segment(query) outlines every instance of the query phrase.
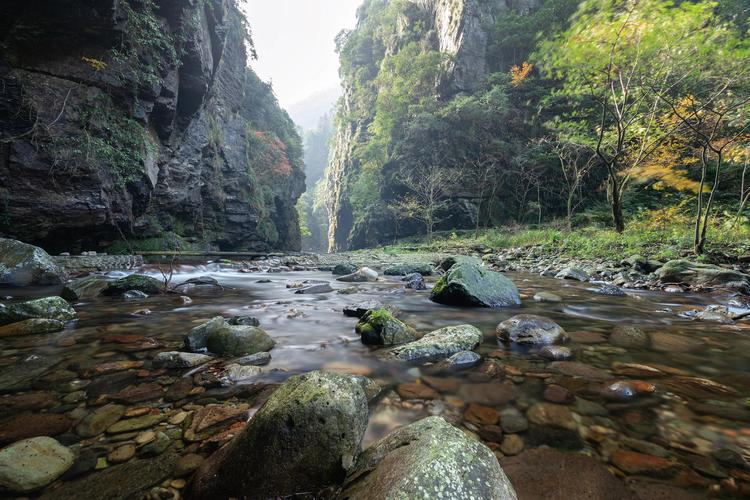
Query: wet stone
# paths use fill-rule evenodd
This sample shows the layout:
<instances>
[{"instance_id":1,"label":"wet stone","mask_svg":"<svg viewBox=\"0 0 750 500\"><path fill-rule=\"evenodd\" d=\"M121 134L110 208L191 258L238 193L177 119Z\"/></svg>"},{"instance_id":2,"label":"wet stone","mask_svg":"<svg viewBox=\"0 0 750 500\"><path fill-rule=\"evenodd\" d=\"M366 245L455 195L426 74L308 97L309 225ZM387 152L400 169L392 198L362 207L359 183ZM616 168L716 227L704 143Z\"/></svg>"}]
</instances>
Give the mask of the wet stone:
<instances>
[{"instance_id":1,"label":"wet stone","mask_svg":"<svg viewBox=\"0 0 750 500\"><path fill-rule=\"evenodd\" d=\"M500 418L500 414L496 409L478 404L469 404L464 413L464 419L470 422L482 425L489 425L496 424Z\"/></svg>"},{"instance_id":2,"label":"wet stone","mask_svg":"<svg viewBox=\"0 0 750 500\"><path fill-rule=\"evenodd\" d=\"M557 361L561 361L568 360L573 358L573 354L571 350L567 347L561 346L548 346L550 345L541 347L538 353L540 357L550 360Z\"/></svg>"},{"instance_id":3,"label":"wet stone","mask_svg":"<svg viewBox=\"0 0 750 500\"><path fill-rule=\"evenodd\" d=\"M12 323L4 326L0 326L0 338L9 337L44 334L56 332L64 329L64 322L55 319L34 318Z\"/></svg>"},{"instance_id":4,"label":"wet stone","mask_svg":"<svg viewBox=\"0 0 750 500\"><path fill-rule=\"evenodd\" d=\"M396 388L396 391L403 400L420 399L435 399L439 398L439 394L433 389L423 384L411 383L407 383L403 384L399 384Z\"/></svg>"},{"instance_id":5,"label":"wet stone","mask_svg":"<svg viewBox=\"0 0 750 500\"><path fill-rule=\"evenodd\" d=\"M570 430L575 430L576 426L572 413L568 407L556 404L548 403L535 403L527 412L527 417L531 423L539 426L560 428Z\"/></svg>"},{"instance_id":6,"label":"wet stone","mask_svg":"<svg viewBox=\"0 0 750 500\"><path fill-rule=\"evenodd\" d=\"M520 390L513 384L493 382L483 383L461 384L459 391L459 395L466 403L475 403L490 406L499 406L504 405L516 399L520 394Z\"/></svg>"},{"instance_id":7,"label":"wet stone","mask_svg":"<svg viewBox=\"0 0 750 500\"><path fill-rule=\"evenodd\" d=\"M40 436L46 436L51 437L66 433L73 426L73 422L66 414L42 413L35 414L20 414L0 422L0 445L6 444L28 438Z\"/></svg>"},{"instance_id":8,"label":"wet stone","mask_svg":"<svg viewBox=\"0 0 750 500\"><path fill-rule=\"evenodd\" d=\"M657 351L672 353L687 353L700 351L705 348L705 344L703 340L693 338L685 334L680 335L662 332L653 332L650 337L651 339L651 348Z\"/></svg>"},{"instance_id":9,"label":"wet stone","mask_svg":"<svg viewBox=\"0 0 750 500\"><path fill-rule=\"evenodd\" d=\"M499 443L503 442L503 432L501 427L497 425L486 425L481 427L478 432L481 439L486 442Z\"/></svg>"},{"instance_id":10,"label":"wet stone","mask_svg":"<svg viewBox=\"0 0 750 500\"><path fill-rule=\"evenodd\" d=\"M164 416L160 414L156 415L150 415L123 420L116 423L107 428L106 432L109 434L115 434L135 431L152 427L156 425L164 420Z\"/></svg>"},{"instance_id":11,"label":"wet stone","mask_svg":"<svg viewBox=\"0 0 750 500\"><path fill-rule=\"evenodd\" d=\"M111 452L107 456L107 461L114 464L125 462L129 460L135 456L136 450L136 446L132 444L126 444L116 448Z\"/></svg>"},{"instance_id":12,"label":"wet stone","mask_svg":"<svg viewBox=\"0 0 750 500\"><path fill-rule=\"evenodd\" d=\"M525 446L523 439L519 436L515 434L509 434L504 436L500 448L504 455L511 456L517 455L523 451Z\"/></svg>"},{"instance_id":13,"label":"wet stone","mask_svg":"<svg viewBox=\"0 0 750 500\"><path fill-rule=\"evenodd\" d=\"M643 330L636 326L632 325L617 325L610 334L609 342L614 345L620 347L632 349L638 349L645 348L649 343L649 337Z\"/></svg>"},{"instance_id":14,"label":"wet stone","mask_svg":"<svg viewBox=\"0 0 750 500\"><path fill-rule=\"evenodd\" d=\"M543 396L545 400L553 403L562 404L569 404L574 402L574 396L569 390L564 387L557 385L548 385L544 391Z\"/></svg>"},{"instance_id":15,"label":"wet stone","mask_svg":"<svg viewBox=\"0 0 750 500\"><path fill-rule=\"evenodd\" d=\"M562 297L556 294L550 292L546 292L542 291L544 292L539 292L534 295L533 299L537 302L546 302L557 303L562 301Z\"/></svg>"},{"instance_id":16,"label":"wet stone","mask_svg":"<svg viewBox=\"0 0 750 500\"><path fill-rule=\"evenodd\" d=\"M571 361L558 361L550 364L549 368L567 376L574 377L579 377L591 380L606 380L610 375L605 371L590 365L584 363Z\"/></svg>"},{"instance_id":17,"label":"wet stone","mask_svg":"<svg viewBox=\"0 0 750 500\"><path fill-rule=\"evenodd\" d=\"M613 373L623 376L647 378L656 378L666 376L666 373L659 369L651 366L633 363L619 363L615 362L612 366Z\"/></svg>"},{"instance_id":18,"label":"wet stone","mask_svg":"<svg viewBox=\"0 0 750 500\"><path fill-rule=\"evenodd\" d=\"M192 368L206 363L215 359L210 356L202 354L181 352L176 352L163 352L159 353L154 357L153 362L155 367L163 367L177 369Z\"/></svg>"},{"instance_id":19,"label":"wet stone","mask_svg":"<svg viewBox=\"0 0 750 500\"><path fill-rule=\"evenodd\" d=\"M160 455L166 451L171 445L171 439L163 432L157 432L155 435L155 439L142 447L139 451L139 455L146 456L155 456Z\"/></svg>"},{"instance_id":20,"label":"wet stone","mask_svg":"<svg viewBox=\"0 0 750 500\"><path fill-rule=\"evenodd\" d=\"M629 474L639 474L657 477L666 477L674 475L677 470L677 464L674 462L665 458L657 457L627 450L616 450L610 457L611 462L619 469Z\"/></svg>"},{"instance_id":21,"label":"wet stone","mask_svg":"<svg viewBox=\"0 0 750 500\"><path fill-rule=\"evenodd\" d=\"M157 383L146 383L142 384L130 386L111 396L112 401L131 404L149 401L163 397L164 392L163 388Z\"/></svg>"},{"instance_id":22,"label":"wet stone","mask_svg":"<svg viewBox=\"0 0 750 500\"><path fill-rule=\"evenodd\" d=\"M54 439L47 437L32 437L15 443L0 450L0 485L15 493L27 493L42 488L62 475L73 465L75 458L73 453Z\"/></svg>"},{"instance_id":23,"label":"wet stone","mask_svg":"<svg viewBox=\"0 0 750 500\"><path fill-rule=\"evenodd\" d=\"M564 341L567 339L565 331L556 323L546 318L539 316L527 314L521 314L504 321L497 325L496 332L499 339L505 342L511 342L519 344L551 344Z\"/></svg>"},{"instance_id":24,"label":"wet stone","mask_svg":"<svg viewBox=\"0 0 750 500\"><path fill-rule=\"evenodd\" d=\"M520 411L515 408L508 408L500 411L500 423L504 432L512 434L526 431L528 428L528 421Z\"/></svg>"},{"instance_id":25,"label":"wet stone","mask_svg":"<svg viewBox=\"0 0 750 500\"><path fill-rule=\"evenodd\" d=\"M236 360L237 364L245 366L261 366L266 365L271 362L272 357L270 353L266 352L260 352L255 354L247 356L242 357Z\"/></svg>"},{"instance_id":26,"label":"wet stone","mask_svg":"<svg viewBox=\"0 0 750 500\"><path fill-rule=\"evenodd\" d=\"M657 390L654 385L647 382L635 380L629 380L627 381L617 381L606 385L602 391L602 396L606 399L613 401L628 401L638 397L651 395Z\"/></svg>"}]
</instances>

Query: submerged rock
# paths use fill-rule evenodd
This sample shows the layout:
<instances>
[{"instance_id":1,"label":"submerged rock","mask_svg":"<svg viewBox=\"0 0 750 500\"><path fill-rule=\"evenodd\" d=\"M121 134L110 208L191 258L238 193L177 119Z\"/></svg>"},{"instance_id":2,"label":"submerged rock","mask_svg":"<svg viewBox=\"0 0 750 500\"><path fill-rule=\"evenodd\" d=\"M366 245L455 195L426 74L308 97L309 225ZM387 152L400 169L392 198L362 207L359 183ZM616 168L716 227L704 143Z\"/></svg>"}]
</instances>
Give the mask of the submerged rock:
<instances>
[{"instance_id":1,"label":"submerged rock","mask_svg":"<svg viewBox=\"0 0 750 500\"><path fill-rule=\"evenodd\" d=\"M242 432L229 444L210 457L200 468L194 477L191 492L191 498L217 498L238 497L257 498L280 497L308 491L314 496L328 486L340 484L354 463L367 423L368 413L367 398L362 378L315 371L303 375L291 377L274 392L264 406L256 413Z\"/></svg>"},{"instance_id":2,"label":"submerged rock","mask_svg":"<svg viewBox=\"0 0 750 500\"><path fill-rule=\"evenodd\" d=\"M414 362L437 361L462 351L473 350L483 341L483 333L477 328L470 325L460 325L445 327L428 333L418 340L391 349L383 355L387 357L394 357L403 361Z\"/></svg>"},{"instance_id":3,"label":"submerged rock","mask_svg":"<svg viewBox=\"0 0 750 500\"><path fill-rule=\"evenodd\" d=\"M562 301L562 297L556 294L549 292L542 291L535 294L533 298L536 302L549 302L556 303Z\"/></svg>"},{"instance_id":4,"label":"submerged rock","mask_svg":"<svg viewBox=\"0 0 750 500\"><path fill-rule=\"evenodd\" d=\"M415 330L394 317L388 310L381 308L367 311L356 325L355 330L360 336L363 344L370 345L391 346L413 341L417 338L417 334Z\"/></svg>"},{"instance_id":5,"label":"submerged rock","mask_svg":"<svg viewBox=\"0 0 750 500\"><path fill-rule=\"evenodd\" d=\"M270 363L272 358L270 353L266 352L260 352L255 354L247 356L242 357L236 360L237 364L245 366L262 366Z\"/></svg>"},{"instance_id":6,"label":"submerged rock","mask_svg":"<svg viewBox=\"0 0 750 500\"><path fill-rule=\"evenodd\" d=\"M539 350L539 356L549 360L558 361L563 361L568 360L573 358L573 352L567 347L560 346L546 345Z\"/></svg>"},{"instance_id":7,"label":"submerged rock","mask_svg":"<svg viewBox=\"0 0 750 500\"><path fill-rule=\"evenodd\" d=\"M190 296L195 295L214 295L224 291L224 287L214 278L210 276L201 276L197 277L191 278L173 287L173 290L178 293Z\"/></svg>"},{"instance_id":8,"label":"submerged rock","mask_svg":"<svg viewBox=\"0 0 750 500\"><path fill-rule=\"evenodd\" d=\"M637 326L621 324L616 326L610 334L609 338L609 342L614 345L620 347L634 349L638 349L646 347L650 342L647 334Z\"/></svg>"},{"instance_id":9,"label":"submerged rock","mask_svg":"<svg viewBox=\"0 0 750 500\"><path fill-rule=\"evenodd\" d=\"M623 289L617 286L609 284L604 284L595 292L602 295L613 296L626 296L627 294Z\"/></svg>"},{"instance_id":10,"label":"submerged rock","mask_svg":"<svg viewBox=\"0 0 750 500\"><path fill-rule=\"evenodd\" d=\"M159 367L163 367L176 369L191 368L204 364L214 359L210 356L204 354L180 352L172 351L174 352L161 352L156 355L153 360L154 366Z\"/></svg>"},{"instance_id":11,"label":"submerged rock","mask_svg":"<svg viewBox=\"0 0 750 500\"><path fill-rule=\"evenodd\" d=\"M385 309L395 316L397 315L399 311L397 307L388 304L384 304L378 301L372 300L362 302L349 305L344 307L343 312L345 316L360 318L364 316L369 310Z\"/></svg>"},{"instance_id":12,"label":"submerged rock","mask_svg":"<svg viewBox=\"0 0 750 500\"><path fill-rule=\"evenodd\" d=\"M322 283L318 284L315 284L298 289L295 292L295 294L316 294L332 292L333 290L330 284L326 283Z\"/></svg>"},{"instance_id":13,"label":"submerged rock","mask_svg":"<svg viewBox=\"0 0 750 500\"><path fill-rule=\"evenodd\" d=\"M33 318L22 321L9 324L4 326L0 326L0 338L6 337L32 335L57 332L64 329L64 322L55 319Z\"/></svg>"},{"instance_id":14,"label":"submerged rock","mask_svg":"<svg viewBox=\"0 0 750 500\"><path fill-rule=\"evenodd\" d=\"M220 356L242 356L272 349L275 345L275 341L263 330L257 327L244 325L231 325L223 317L217 316L208 322L193 329L183 338L187 349L195 351L207 349L211 352Z\"/></svg>"},{"instance_id":15,"label":"submerged rock","mask_svg":"<svg viewBox=\"0 0 750 500\"><path fill-rule=\"evenodd\" d=\"M0 450L0 485L15 493L28 493L39 489L51 483L63 474L73 465L75 458L74 453L53 438L40 436L27 439L17 442Z\"/></svg>"},{"instance_id":16,"label":"submerged rock","mask_svg":"<svg viewBox=\"0 0 750 500\"><path fill-rule=\"evenodd\" d=\"M480 363L482 359L480 355L472 351L462 351L452 355L442 362L446 368L456 371L468 369L473 367Z\"/></svg>"},{"instance_id":17,"label":"submerged rock","mask_svg":"<svg viewBox=\"0 0 750 500\"><path fill-rule=\"evenodd\" d=\"M72 320L78 318L75 310L71 307L69 303L60 297L47 297L10 305L0 304L0 325L8 324L35 318L58 320L63 322Z\"/></svg>"},{"instance_id":18,"label":"submerged rock","mask_svg":"<svg viewBox=\"0 0 750 500\"><path fill-rule=\"evenodd\" d=\"M513 500L517 498L514 489L491 450L484 445L474 440L439 417L429 417L394 431L375 443L360 456L354 469L349 475L340 497L349 499L392 498L475 498L501 500Z\"/></svg>"},{"instance_id":19,"label":"submerged rock","mask_svg":"<svg viewBox=\"0 0 750 500\"><path fill-rule=\"evenodd\" d=\"M681 259L669 261L656 271L656 275L662 284L686 284L701 287L715 287L740 290L745 292L750 291L750 275L713 265L693 262Z\"/></svg>"},{"instance_id":20,"label":"submerged rock","mask_svg":"<svg viewBox=\"0 0 750 500\"><path fill-rule=\"evenodd\" d=\"M250 316L234 316L226 321L231 325L259 326L261 322L257 318Z\"/></svg>"},{"instance_id":21,"label":"submerged rock","mask_svg":"<svg viewBox=\"0 0 750 500\"><path fill-rule=\"evenodd\" d=\"M502 307L521 304L520 297L518 290L511 280L499 273L489 270L473 259L458 259L448 270L444 276L440 278L433 288L430 297L435 302L451 305L482 307Z\"/></svg>"},{"instance_id":22,"label":"submerged rock","mask_svg":"<svg viewBox=\"0 0 750 500\"><path fill-rule=\"evenodd\" d=\"M419 274L423 276L429 276L435 273L434 266L430 263L423 262L421 263L409 263L399 264L388 267L383 270L383 274L387 276L404 276L412 274Z\"/></svg>"},{"instance_id":23,"label":"submerged rock","mask_svg":"<svg viewBox=\"0 0 750 500\"><path fill-rule=\"evenodd\" d=\"M107 296L120 296L129 291L135 290L143 293L147 295L158 295L162 290L165 284L156 279L145 275L132 274L126 277L118 279L110 283L102 291L102 295Z\"/></svg>"},{"instance_id":24,"label":"submerged rock","mask_svg":"<svg viewBox=\"0 0 750 500\"><path fill-rule=\"evenodd\" d=\"M43 249L11 239L0 238L0 283L15 286L46 285L57 285L63 283L66 278L66 274Z\"/></svg>"},{"instance_id":25,"label":"submerged rock","mask_svg":"<svg viewBox=\"0 0 750 500\"><path fill-rule=\"evenodd\" d=\"M511 342L519 344L551 344L567 340L564 329L550 319L539 316L527 314L521 314L513 317L498 324L496 330L498 338L505 342Z\"/></svg>"},{"instance_id":26,"label":"submerged rock","mask_svg":"<svg viewBox=\"0 0 750 500\"><path fill-rule=\"evenodd\" d=\"M229 384L241 382L255 378L262 373L262 369L260 367L252 365L243 365L234 363L226 366L219 376L222 381Z\"/></svg>"}]
</instances>

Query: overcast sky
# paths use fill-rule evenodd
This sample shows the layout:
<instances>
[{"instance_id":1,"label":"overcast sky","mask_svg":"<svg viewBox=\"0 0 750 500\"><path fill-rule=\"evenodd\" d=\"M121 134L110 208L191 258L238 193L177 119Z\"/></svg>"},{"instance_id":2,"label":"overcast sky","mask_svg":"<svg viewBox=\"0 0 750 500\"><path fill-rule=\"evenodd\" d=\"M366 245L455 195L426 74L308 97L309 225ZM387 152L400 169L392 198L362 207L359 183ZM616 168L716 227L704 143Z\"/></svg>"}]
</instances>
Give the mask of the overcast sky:
<instances>
[{"instance_id":1,"label":"overcast sky","mask_svg":"<svg viewBox=\"0 0 750 500\"><path fill-rule=\"evenodd\" d=\"M363 0L243 0L259 59L250 63L263 80L272 82L276 94L282 106L287 108L313 94L338 85L338 59L335 49L334 37L341 30L354 28L356 21L356 10Z\"/></svg>"}]
</instances>

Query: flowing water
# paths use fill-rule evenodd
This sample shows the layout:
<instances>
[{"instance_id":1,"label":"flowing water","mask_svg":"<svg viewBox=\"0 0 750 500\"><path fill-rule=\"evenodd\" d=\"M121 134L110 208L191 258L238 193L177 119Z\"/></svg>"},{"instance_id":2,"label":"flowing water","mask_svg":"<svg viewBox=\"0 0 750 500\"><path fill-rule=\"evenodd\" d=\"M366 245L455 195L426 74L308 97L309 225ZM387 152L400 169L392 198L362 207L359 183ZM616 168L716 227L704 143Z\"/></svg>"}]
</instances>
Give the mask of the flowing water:
<instances>
[{"instance_id":1,"label":"flowing water","mask_svg":"<svg viewBox=\"0 0 750 500\"><path fill-rule=\"evenodd\" d=\"M704 488L741 474L709 457L726 449L748 456L750 445L750 323L727 325L679 317L678 312L727 301L727 297L629 290L626 297L601 295L596 284L565 281L520 273L507 273L523 293L523 306L503 309L459 308L431 303L428 291L405 290L398 278L355 284L336 282L329 272L244 273L212 266L181 267L173 279L174 284L195 276L213 276L226 288L221 292L196 295L188 305L173 294L138 300L103 298L74 305L80 319L60 333L0 339L0 374L36 358L51 360L20 393L47 394L44 406L26 405L17 391L0 396L0 410L8 421L33 414L70 414L72 422L86 413L83 408L105 403L109 392L123 390L113 374L127 369L134 374L125 384L157 382L166 388L187 371L152 370L149 360L157 351L181 349L183 333L215 316L251 315L277 342L271 361L250 384L278 383L295 374L321 369L367 374L387 387L373 407L365 445L397 426L431 415L441 415L479 435L494 449L500 451L502 438L496 411L514 407L522 413L545 399L545 389L551 385L562 388L562 403L572 410L542 423L534 421L518 434L527 448L543 445L587 450L606 462L622 440L650 455L658 453L640 442L648 442L673 465L670 472L634 469L628 473L650 475L675 484ZM463 323L475 324L486 336L478 350L484 362L468 371L450 372L380 360L369 347L362 345L353 329L358 319L343 316L343 307L370 299L394 305L401 311L400 319L420 332ZM557 322L570 334L574 360L559 370L529 349L512 349L496 341L495 325L518 313L543 315ZM654 395L615 402L601 397L602 384L631 378L646 379L657 387ZM619 324L637 325L651 336L650 346L630 349L610 345L608 335ZM306 280L328 281L336 291L317 295L296 294L286 285ZM658 368L658 377L616 375L612 371L614 363L634 363ZM115 446L107 437L87 441L69 429L59 437L66 445L81 446ZM402 400L393 389L413 382L436 390L417 399ZM2 290L0 294L18 299L55 294L56 289ZM97 388L98 396L70 394L109 376L113 387ZM159 400L133 403L129 406L170 410L172 403ZM561 302L535 302L531 297L542 290L560 295ZM215 390L210 396L220 403L223 393ZM156 349L144 344L142 337L151 338ZM110 363L117 361L135 361L133 365ZM185 399L207 397L199 392Z\"/></svg>"}]
</instances>

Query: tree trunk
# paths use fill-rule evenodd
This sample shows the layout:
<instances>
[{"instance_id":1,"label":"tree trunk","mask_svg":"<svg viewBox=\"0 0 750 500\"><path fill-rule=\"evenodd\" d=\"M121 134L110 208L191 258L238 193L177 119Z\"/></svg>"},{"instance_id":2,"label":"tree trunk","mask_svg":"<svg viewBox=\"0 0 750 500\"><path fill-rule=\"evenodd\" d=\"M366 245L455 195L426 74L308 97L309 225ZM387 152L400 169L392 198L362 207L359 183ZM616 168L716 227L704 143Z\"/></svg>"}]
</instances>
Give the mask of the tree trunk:
<instances>
[{"instance_id":1,"label":"tree trunk","mask_svg":"<svg viewBox=\"0 0 750 500\"><path fill-rule=\"evenodd\" d=\"M614 226L617 233L623 233L625 228L624 220L621 203L621 187L619 181L614 174L610 174L610 186L611 204Z\"/></svg>"}]
</instances>

